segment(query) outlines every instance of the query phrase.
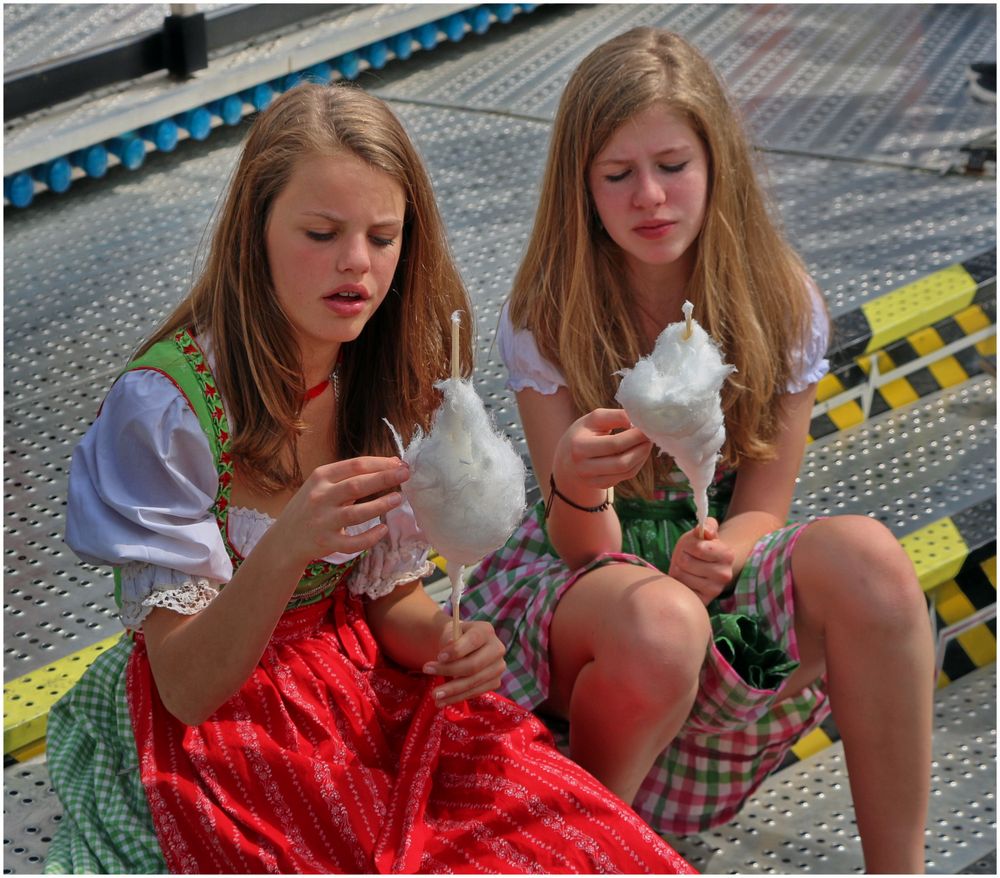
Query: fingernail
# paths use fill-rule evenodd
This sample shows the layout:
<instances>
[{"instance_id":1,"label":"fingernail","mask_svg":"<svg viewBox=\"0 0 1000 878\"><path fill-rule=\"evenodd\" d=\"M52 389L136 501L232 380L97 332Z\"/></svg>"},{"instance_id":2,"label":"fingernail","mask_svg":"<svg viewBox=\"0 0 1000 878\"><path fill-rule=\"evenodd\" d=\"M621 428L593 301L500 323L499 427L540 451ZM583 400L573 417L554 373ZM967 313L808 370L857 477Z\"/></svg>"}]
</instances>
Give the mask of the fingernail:
<instances>
[{"instance_id":1,"label":"fingernail","mask_svg":"<svg viewBox=\"0 0 1000 878\"><path fill-rule=\"evenodd\" d=\"M447 662L449 659L449 654L446 652L441 652L438 657L438 661L443 662Z\"/></svg>"},{"instance_id":2,"label":"fingernail","mask_svg":"<svg viewBox=\"0 0 1000 878\"><path fill-rule=\"evenodd\" d=\"M401 495L398 493L393 493L387 496L388 502L391 507L397 507L401 502Z\"/></svg>"},{"instance_id":3,"label":"fingernail","mask_svg":"<svg viewBox=\"0 0 1000 878\"><path fill-rule=\"evenodd\" d=\"M434 695L435 699L439 701L444 699L446 696L445 690L437 690Z\"/></svg>"},{"instance_id":4,"label":"fingernail","mask_svg":"<svg viewBox=\"0 0 1000 878\"><path fill-rule=\"evenodd\" d=\"M427 674L432 674L436 673L436 667L432 663L428 663L423 666L423 672Z\"/></svg>"}]
</instances>

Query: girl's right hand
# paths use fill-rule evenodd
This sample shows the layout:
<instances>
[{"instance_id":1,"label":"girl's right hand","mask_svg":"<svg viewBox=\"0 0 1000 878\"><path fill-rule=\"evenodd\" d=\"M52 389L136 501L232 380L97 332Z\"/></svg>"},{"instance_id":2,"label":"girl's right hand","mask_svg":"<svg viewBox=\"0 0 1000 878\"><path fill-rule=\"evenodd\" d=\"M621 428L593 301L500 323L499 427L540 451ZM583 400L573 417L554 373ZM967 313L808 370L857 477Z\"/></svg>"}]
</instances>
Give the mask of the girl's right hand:
<instances>
[{"instance_id":1,"label":"girl's right hand","mask_svg":"<svg viewBox=\"0 0 1000 878\"><path fill-rule=\"evenodd\" d=\"M652 443L639 429L633 426L623 409L598 408L578 419L568 428L559 441L554 457L553 474L556 483L561 493L569 493L575 486L597 489L606 489L635 476L651 453Z\"/></svg>"},{"instance_id":2,"label":"girl's right hand","mask_svg":"<svg viewBox=\"0 0 1000 878\"><path fill-rule=\"evenodd\" d=\"M335 553L356 553L372 547L387 534L387 527L383 522L360 534L349 535L345 529L380 517L401 504L402 496L396 489L409 478L409 467L397 457L358 457L320 466L315 469L288 503L271 530L279 531L285 550L302 561L303 566L313 560ZM360 501L374 495L375 499Z\"/></svg>"}]
</instances>

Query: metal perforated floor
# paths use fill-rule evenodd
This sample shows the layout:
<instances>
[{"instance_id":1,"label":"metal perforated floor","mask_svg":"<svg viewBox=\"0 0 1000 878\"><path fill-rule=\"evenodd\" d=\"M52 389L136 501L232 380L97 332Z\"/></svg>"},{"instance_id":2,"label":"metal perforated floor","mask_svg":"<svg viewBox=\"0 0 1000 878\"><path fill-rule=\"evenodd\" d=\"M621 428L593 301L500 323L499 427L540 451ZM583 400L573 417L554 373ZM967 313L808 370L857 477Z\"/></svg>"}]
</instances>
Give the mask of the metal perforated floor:
<instances>
[{"instance_id":1,"label":"metal perforated floor","mask_svg":"<svg viewBox=\"0 0 1000 878\"><path fill-rule=\"evenodd\" d=\"M4 65L6 74L78 53L159 27L170 12L170 4L109 3L72 4L6 3L3 7Z\"/></svg>"}]
</instances>

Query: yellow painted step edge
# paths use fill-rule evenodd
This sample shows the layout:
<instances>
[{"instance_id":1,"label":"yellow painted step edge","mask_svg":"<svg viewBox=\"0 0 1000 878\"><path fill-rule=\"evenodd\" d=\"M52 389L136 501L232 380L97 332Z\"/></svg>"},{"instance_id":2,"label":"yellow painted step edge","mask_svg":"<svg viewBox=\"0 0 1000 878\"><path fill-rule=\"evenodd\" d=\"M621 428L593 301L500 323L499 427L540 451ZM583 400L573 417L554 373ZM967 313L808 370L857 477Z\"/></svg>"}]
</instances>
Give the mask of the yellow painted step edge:
<instances>
[{"instance_id":1,"label":"yellow painted step edge","mask_svg":"<svg viewBox=\"0 0 1000 878\"><path fill-rule=\"evenodd\" d=\"M8 682L4 687L4 755L12 754L44 738L47 726L48 713L51 705L79 679L98 654L106 650L119 640L122 635L116 634L81 650Z\"/></svg>"}]
</instances>

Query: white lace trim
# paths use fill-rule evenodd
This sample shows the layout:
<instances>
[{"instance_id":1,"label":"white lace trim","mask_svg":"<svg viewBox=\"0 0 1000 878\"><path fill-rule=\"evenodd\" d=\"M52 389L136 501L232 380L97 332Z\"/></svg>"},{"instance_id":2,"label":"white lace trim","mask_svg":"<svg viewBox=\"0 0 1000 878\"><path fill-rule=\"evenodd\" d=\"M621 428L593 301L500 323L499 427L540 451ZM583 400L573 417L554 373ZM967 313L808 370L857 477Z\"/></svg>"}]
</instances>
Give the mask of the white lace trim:
<instances>
[{"instance_id":1,"label":"white lace trim","mask_svg":"<svg viewBox=\"0 0 1000 878\"><path fill-rule=\"evenodd\" d=\"M275 521L270 515L254 508L241 506L231 506L229 512L228 533L232 544L243 557L247 557ZM353 535L363 533L379 523L379 519L375 518L367 522L345 528L346 533ZM334 564L343 564L355 557L358 553L339 554L335 553L322 559Z\"/></svg>"},{"instance_id":2,"label":"white lace trim","mask_svg":"<svg viewBox=\"0 0 1000 878\"><path fill-rule=\"evenodd\" d=\"M435 569L434 564L426 559L427 550L423 550L423 558L412 557L406 562L401 557L404 553L387 553L397 555L397 562L385 566L396 567L395 572L389 573L383 578L368 578L367 572L362 568L347 580L351 594L362 594L371 599L378 599L388 594L399 585L430 575ZM362 566L370 555L358 563ZM380 547L376 546L373 552Z\"/></svg>"},{"instance_id":3,"label":"white lace trim","mask_svg":"<svg viewBox=\"0 0 1000 878\"><path fill-rule=\"evenodd\" d=\"M121 567L122 595L121 621L126 628L137 630L155 606L172 610L183 615L192 615L207 607L218 594L220 587L204 577L193 577L179 571L171 570L140 562L131 562Z\"/></svg>"}]
</instances>

